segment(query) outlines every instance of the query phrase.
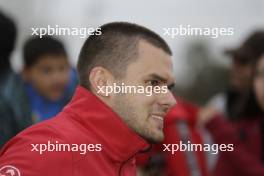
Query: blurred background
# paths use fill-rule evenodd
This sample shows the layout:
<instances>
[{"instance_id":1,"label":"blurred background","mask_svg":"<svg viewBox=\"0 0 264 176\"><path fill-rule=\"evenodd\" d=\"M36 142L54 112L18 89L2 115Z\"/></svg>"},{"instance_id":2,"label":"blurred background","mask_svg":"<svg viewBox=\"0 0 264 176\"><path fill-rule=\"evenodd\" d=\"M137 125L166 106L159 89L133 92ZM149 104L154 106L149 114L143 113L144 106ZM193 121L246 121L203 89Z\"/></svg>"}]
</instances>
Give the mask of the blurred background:
<instances>
[{"instance_id":1,"label":"blurred background","mask_svg":"<svg viewBox=\"0 0 264 176\"><path fill-rule=\"evenodd\" d=\"M210 37L202 36L178 36L173 39L168 36L164 36L165 40L170 44L174 54L175 73L177 81L177 89L178 94L202 104L213 94L222 90L226 81L225 77L226 71L230 62L223 53L223 49L236 47L242 42L249 33L256 29L264 26L264 1L260 0L235 0L231 1L225 0L217 1L203 0L189 0L185 1L173 0L155 1L147 0L143 1L137 0L133 1L111 0L78 0L74 1L66 0L51 0L41 1L35 0L17 1L0 0L0 9L13 18L17 24L18 30L18 39L16 43L16 48L12 55L12 65L16 71L20 71L22 63L21 52L21 48L24 41L31 33L30 27L45 27L48 25L58 25L62 27L96 27L107 22L116 21L125 21L134 22L150 28L161 35L165 32L162 28L177 27L180 25L196 27L207 27L211 28L216 27L234 28L234 35L230 36L221 36L215 39ZM75 66L81 46L85 40L77 36L59 36L64 41L69 54L71 63ZM218 70L213 73L217 76L219 86L215 85L214 89L208 88L209 92L207 90L208 82L213 79L210 78L212 69ZM193 87L198 78L200 83L196 89L199 91L195 93L183 91ZM209 69L208 64L215 66ZM199 72L205 68L207 69L202 73Z\"/></svg>"}]
</instances>

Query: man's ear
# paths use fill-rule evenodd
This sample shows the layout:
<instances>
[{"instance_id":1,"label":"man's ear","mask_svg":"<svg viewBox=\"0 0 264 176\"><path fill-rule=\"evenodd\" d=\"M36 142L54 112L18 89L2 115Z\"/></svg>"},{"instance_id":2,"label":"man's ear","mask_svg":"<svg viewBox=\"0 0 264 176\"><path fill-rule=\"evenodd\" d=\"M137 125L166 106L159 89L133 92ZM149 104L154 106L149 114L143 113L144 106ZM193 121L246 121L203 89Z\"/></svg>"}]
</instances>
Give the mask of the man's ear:
<instances>
[{"instance_id":1,"label":"man's ear","mask_svg":"<svg viewBox=\"0 0 264 176\"><path fill-rule=\"evenodd\" d=\"M106 87L110 85L109 83L112 82L113 78L112 74L109 71L102 67L94 67L90 72L89 77L89 81L91 86L91 90L96 94L100 96L107 97L109 96L109 93L106 92Z\"/></svg>"}]
</instances>

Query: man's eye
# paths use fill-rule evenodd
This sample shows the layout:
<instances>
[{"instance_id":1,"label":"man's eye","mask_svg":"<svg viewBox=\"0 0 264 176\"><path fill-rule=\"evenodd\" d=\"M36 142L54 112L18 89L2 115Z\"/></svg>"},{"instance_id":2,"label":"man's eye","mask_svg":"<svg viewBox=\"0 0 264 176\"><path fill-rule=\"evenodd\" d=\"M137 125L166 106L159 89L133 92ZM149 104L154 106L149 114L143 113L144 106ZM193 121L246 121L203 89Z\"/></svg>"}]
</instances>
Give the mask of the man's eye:
<instances>
[{"instance_id":1,"label":"man's eye","mask_svg":"<svg viewBox=\"0 0 264 176\"><path fill-rule=\"evenodd\" d=\"M169 91L172 91L174 87L174 85L171 85L167 86Z\"/></svg>"},{"instance_id":2,"label":"man's eye","mask_svg":"<svg viewBox=\"0 0 264 176\"><path fill-rule=\"evenodd\" d=\"M157 80L151 80L147 82L152 86L158 86L160 82Z\"/></svg>"}]
</instances>

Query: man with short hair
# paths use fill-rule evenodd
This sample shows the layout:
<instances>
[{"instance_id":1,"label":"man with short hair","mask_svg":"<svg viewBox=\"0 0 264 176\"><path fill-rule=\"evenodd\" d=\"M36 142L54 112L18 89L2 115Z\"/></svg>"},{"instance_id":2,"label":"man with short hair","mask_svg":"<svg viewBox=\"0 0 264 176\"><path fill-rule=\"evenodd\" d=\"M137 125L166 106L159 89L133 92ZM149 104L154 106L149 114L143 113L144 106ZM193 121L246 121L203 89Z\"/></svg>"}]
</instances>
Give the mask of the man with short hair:
<instances>
[{"instance_id":1,"label":"man with short hair","mask_svg":"<svg viewBox=\"0 0 264 176\"><path fill-rule=\"evenodd\" d=\"M23 175L31 176L54 175L75 176L94 175L99 176L136 175L135 156L138 152L148 149L151 143L163 141L163 125L164 117L171 107L175 104L175 100L170 90L174 83L171 54L170 48L162 38L148 29L138 25L124 22L116 22L101 26L102 35L91 35L84 44L81 50L78 62L78 71L80 83L71 102L56 117L28 128L7 143L0 153L0 173L5 174L8 169ZM124 85L139 88L137 93L123 92ZM122 92L108 91L115 85L121 85ZM151 88L152 93L149 97L146 93L147 88Z\"/></svg>"}]
</instances>

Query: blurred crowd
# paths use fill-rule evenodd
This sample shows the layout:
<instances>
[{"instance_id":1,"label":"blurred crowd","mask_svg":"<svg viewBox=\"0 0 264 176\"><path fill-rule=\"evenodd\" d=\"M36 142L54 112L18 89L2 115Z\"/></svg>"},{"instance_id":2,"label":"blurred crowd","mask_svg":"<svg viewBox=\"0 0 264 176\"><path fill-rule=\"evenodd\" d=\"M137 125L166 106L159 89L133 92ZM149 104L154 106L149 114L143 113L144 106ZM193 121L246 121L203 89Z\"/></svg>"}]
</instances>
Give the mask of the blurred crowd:
<instances>
[{"instance_id":1,"label":"blurred crowd","mask_svg":"<svg viewBox=\"0 0 264 176\"><path fill-rule=\"evenodd\" d=\"M177 96L175 91L175 97L178 103L167 116L164 129L165 137L163 144L170 144L189 141L196 144L208 143L213 144L234 144L234 151L228 152L219 152L217 155L202 151L179 151L174 155L163 151L162 144L155 144L150 151L138 156L138 175L193 176L259 176L264 175L264 102L264 30L259 30L246 37L244 41L237 48L224 51L232 60L229 84L224 91L216 95L203 107ZM53 36L36 37L31 36L24 42L22 59L24 64L21 72L17 73L12 70L10 59L11 54L15 47L17 32L16 24L6 14L0 13L0 84L0 148L11 138L27 127L44 120L51 118L63 109L71 98L78 83L76 71L70 64L66 49L61 41Z\"/></svg>"},{"instance_id":2,"label":"blurred crowd","mask_svg":"<svg viewBox=\"0 0 264 176\"><path fill-rule=\"evenodd\" d=\"M30 36L24 44L22 57L24 65L22 71L17 74L12 69L10 61L10 56L15 46L17 33L16 24L8 17L4 14L0 12L0 32L1 38L0 43L1 47L0 52L1 59L0 60L0 124L0 147L19 132L29 126L36 123L50 118L58 113L66 104L70 100L73 93L78 82L76 71L70 65L67 53L62 42L54 37L46 36L42 38Z\"/></svg>"}]
</instances>

